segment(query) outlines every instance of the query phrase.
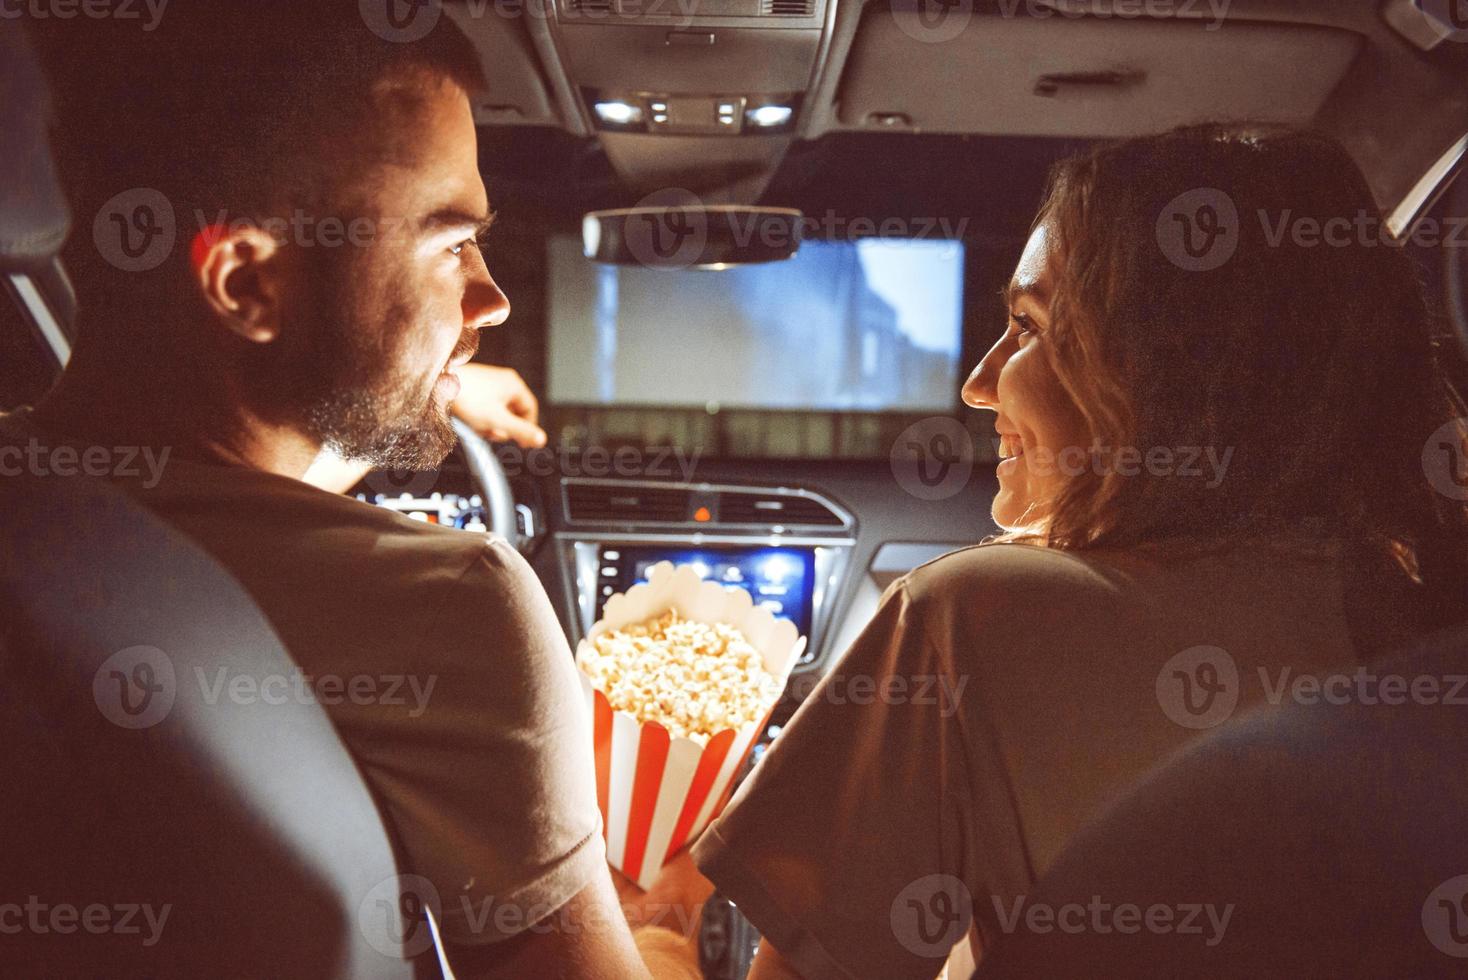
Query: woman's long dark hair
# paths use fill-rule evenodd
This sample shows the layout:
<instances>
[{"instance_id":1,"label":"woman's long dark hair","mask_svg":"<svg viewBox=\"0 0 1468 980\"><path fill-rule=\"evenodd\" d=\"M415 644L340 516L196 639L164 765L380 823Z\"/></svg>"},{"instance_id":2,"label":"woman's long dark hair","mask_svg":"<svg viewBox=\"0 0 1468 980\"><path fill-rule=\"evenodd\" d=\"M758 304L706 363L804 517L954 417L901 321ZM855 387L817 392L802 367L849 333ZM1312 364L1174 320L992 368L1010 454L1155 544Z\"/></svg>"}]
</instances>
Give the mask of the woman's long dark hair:
<instances>
[{"instance_id":1,"label":"woman's long dark hair","mask_svg":"<svg viewBox=\"0 0 1468 980\"><path fill-rule=\"evenodd\" d=\"M1288 537L1340 541L1381 569L1399 571L1431 600L1430 622L1463 618L1468 580L1468 512L1463 501L1435 487L1423 459L1430 440L1448 440L1442 451L1464 451L1462 412L1439 363L1420 282L1410 258L1390 238L1361 170L1338 143L1319 134L1207 124L1102 147L1057 165L1039 217L1055 234L1059 263L1049 344L1055 371L1085 416L1098 445L1116 447L1208 447L1232 454L1221 483L1143 472L1135 477L1089 472L1070 481L1051 509L1042 534L1049 546L1073 549L1128 547L1177 538L1213 541Z\"/></svg>"}]
</instances>

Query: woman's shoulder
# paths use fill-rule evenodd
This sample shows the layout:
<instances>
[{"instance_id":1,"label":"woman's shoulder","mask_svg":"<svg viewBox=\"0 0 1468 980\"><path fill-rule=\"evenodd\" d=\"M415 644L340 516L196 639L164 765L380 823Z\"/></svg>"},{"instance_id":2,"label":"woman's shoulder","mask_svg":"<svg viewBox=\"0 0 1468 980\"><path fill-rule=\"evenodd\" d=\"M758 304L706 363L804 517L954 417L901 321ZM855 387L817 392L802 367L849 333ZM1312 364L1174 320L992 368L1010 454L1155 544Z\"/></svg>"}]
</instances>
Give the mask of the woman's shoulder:
<instances>
[{"instance_id":1,"label":"woman's shoulder","mask_svg":"<svg viewBox=\"0 0 1468 980\"><path fill-rule=\"evenodd\" d=\"M1077 589L1113 589L1119 578L1126 578L1143 567L1157 564L1159 560L1151 556L1117 551L1085 551L1064 550L1020 541L1000 541L968 546L931 560L903 576L903 587L913 599L944 595L957 590L971 596L974 588L1005 589L1021 588L1027 591L1056 589L1072 593Z\"/></svg>"},{"instance_id":2,"label":"woman's shoulder","mask_svg":"<svg viewBox=\"0 0 1468 980\"><path fill-rule=\"evenodd\" d=\"M1208 544L1157 543L1150 546L1079 550L1057 549L1023 541L990 541L959 549L919 566L900 580L909 600L918 603L957 601L993 603L1011 599L1031 601L1064 600L1070 608L1090 598L1113 601L1121 597L1181 593L1239 594L1275 588L1281 579L1306 574L1318 580L1318 572L1339 564L1339 555L1331 549L1283 549L1272 544L1236 541Z\"/></svg>"}]
</instances>

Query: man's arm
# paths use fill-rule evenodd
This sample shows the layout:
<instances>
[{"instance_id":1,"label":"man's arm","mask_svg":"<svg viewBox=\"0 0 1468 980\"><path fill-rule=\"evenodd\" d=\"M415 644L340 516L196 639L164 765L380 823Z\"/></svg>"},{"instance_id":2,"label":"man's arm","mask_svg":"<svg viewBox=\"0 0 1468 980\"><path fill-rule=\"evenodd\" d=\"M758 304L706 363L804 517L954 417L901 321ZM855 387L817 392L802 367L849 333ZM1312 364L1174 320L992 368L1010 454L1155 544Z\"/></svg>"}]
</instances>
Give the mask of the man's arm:
<instances>
[{"instance_id":1,"label":"man's arm","mask_svg":"<svg viewBox=\"0 0 1468 980\"><path fill-rule=\"evenodd\" d=\"M697 949L699 914L713 887L696 870L686 852L665 867L649 892L638 895L634 885L620 897L611 872L598 875L556 912L512 939L485 946L449 946L447 953L456 974L465 980L496 980L500 978L549 977L582 980L700 980Z\"/></svg>"}]
</instances>

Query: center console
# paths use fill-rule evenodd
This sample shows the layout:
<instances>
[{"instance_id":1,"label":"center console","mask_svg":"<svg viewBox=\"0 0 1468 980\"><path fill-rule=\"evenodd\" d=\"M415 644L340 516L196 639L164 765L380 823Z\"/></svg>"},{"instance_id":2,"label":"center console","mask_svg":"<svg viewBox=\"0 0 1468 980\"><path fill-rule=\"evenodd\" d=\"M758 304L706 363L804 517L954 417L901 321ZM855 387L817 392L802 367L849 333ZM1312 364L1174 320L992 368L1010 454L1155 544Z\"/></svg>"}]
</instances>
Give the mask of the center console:
<instances>
[{"instance_id":1,"label":"center console","mask_svg":"<svg viewBox=\"0 0 1468 980\"><path fill-rule=\"evenodd\" d=\"M648 570L661 560L695 567L705 579L749 592L752 602L793 623L809 641L801 663L815 659L831 625L832 610L849 562L856 527L849 512L825 496L801 488L583 480L563 480L564 527L555 536L568 574L567 595L578 616L573 642L582 638L600 616L607 598L646 580Z\"/></svg>"}]
</instances>

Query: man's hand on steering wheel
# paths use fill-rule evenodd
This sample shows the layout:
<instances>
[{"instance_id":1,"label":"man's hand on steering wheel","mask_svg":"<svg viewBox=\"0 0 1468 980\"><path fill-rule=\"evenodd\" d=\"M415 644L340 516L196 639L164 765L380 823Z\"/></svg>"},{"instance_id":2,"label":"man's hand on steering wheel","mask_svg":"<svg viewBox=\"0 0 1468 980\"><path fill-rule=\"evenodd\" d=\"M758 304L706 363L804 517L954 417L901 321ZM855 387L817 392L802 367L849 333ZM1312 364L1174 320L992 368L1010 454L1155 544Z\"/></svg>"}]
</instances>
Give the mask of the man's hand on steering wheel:
<instances>
[{"instance_id":1,"label":"man's hand on steering wheel","mask_svg":"<svg viewBox=\"0 0 1468 980\"><path fill-rule=\"evenodd\" d=\"M523 448L538 448L546 444L547 435L538 425L538 400L518 372L511 368L469 362L458 369L461 385L460 393L452 405L453 412L487 440L494 441L512 441Z\"/></svg>"}]
</instances>

